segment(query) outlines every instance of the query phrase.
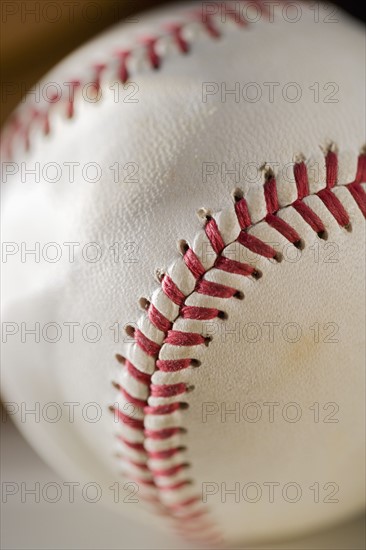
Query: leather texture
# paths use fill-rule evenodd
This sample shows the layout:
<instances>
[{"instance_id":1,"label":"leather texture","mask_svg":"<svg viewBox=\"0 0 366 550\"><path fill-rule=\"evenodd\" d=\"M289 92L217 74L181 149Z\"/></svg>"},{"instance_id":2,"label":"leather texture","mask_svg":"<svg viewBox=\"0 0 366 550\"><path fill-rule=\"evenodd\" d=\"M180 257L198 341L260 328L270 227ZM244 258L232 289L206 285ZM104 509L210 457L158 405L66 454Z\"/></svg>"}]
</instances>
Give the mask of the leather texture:
<instances>
[{"instance_id":1,"label":"leather texture","mask_svg":"<svg viewBox=\"0 0 366 550\"><path fill-rule=\"evenodd\" d=\"M165 268L189 290L192 280L180 272L176 242L184 238L202 251L204 236L195 213L202 206L223 214L217 218L226 244L235 232L230 195L233 187L241 187L248 201L255 234L281 252L287 244L281 234L261 221L266 213L261 165L273 166L282 216L299 233L305 245L295 262L288 258L279 263L260 258L250 260L264 275L259 281L212 269L207 279L242 290L245 300L214 298L193 293L188 304L226 310L229 319L204 324L179 318L174 323L175 330L213 333L211 343L196 350L165 346L164 358L198 357L202 366L174 374L154 373L153 384L175 383L184 380L196 388L184 396L190 407L163 418L148 416L144 425L153 430L177 423L188 430L175 441L188 449L163 462L166 468L187 460L194 491L200 492L205 482L221 489L207 501L215 525L229 543L270 539L317 528L352 514L363 506L362 466L364 459L364 306L363 217L354 199L342 185L354 181L359 153L365 139L364 116L363 32L356 23L337 10L337 23L323 22L330 6L321 9L319 22L314 22L314 12L303 4L300 20L292 24L279 13L272 23L263 19L247 28L214 19L223 36L215 40L195 22L186 30L191 52L183 56L167 39L160 42L161 68L154 72L138 47L131 60L131 81L137 84L137 103L116 102L108 87L116 70L115 50L134 45L142 34L158 34L164 22L181 19L190 6L170 7L141 17L137 24L121 24L90 43L55 68L42 82L64 82L74 78L90 80L93 63L108 63L102 82L103 99L94 104L76 96L74 118L66 119L61 103L52 113L50 134L31 131L29 153L16 141L14 159L20 171L3 184L3 241L19 243L60 243L63 253L59 262L22 260L18 253L4 263L4 321L31 325L56 322L64 329L57 343L21 341L19 334L9 337L3 351L2 381L5 401L20 403L98 403L103 413L98 422L86 422L79 413L70 424L64 404L62 421L54 423L16 420L28 441L67 479L97 480L106 485L119 478L121 463L116 458L116 432L130 429L115 424L107 407L118 399L110 381L120 381L124 371L113 356L138 354L121 327L138 322L155 342L161 336L148 327L137 306L138 298L160 292L154 276L155 268ZM309 167L310 189L312 195L326 186L324 148L332 141L340 151L337 194L351 219L352 232L341 228L317 195L305 200L324 222L337 262L326 261L322 242L290 204L297 198L292 168L295 155L303 155ZM215 94L202 101L202 83L223 83L231 90L236 84L258 83L264 96L256 103ZM63 170L58 182L21 180L21 162L28 168L57 162ZM223 484L230 490L235 484L258 483L264 493L258 502L236 502L232 495L222 502ZM221 417L221 409L257 403L264 416L258 423ZM313 483L339 485L338 503L313 502ZM315 422L310 406L334 403L339 407L338 423ZM143 505L120 503L121 513L141 515L142 520L166 527L165 519L150 514ZM258 170L256 179L223 177L223 165L232 170L238 162L241 169L252 165ZM80 252L84 244L97 242L103 253L99 262L86 261ZM90 322L101 327L102 337L95 343L86 342L79 329ZM283 485L294 482L302 488L302 498L293 504L282 497ZM283 100L282 87L295 81L303 94L297 103ZM97 162L102 177L94 183L84 179L79 168ZM287 403L296 403L303 414L298 422L284 421L282 412ZM302 327L301 339L291 344L280 332L289 323ZM338 84L337 102L325 103L323 87L328 83ZM337 343L325 343L324 326L338 326ZM259 340L250 343L244 333L250 323L262 330ZM268 502L266 486L273 482L281 485L274 503ZM145 388L130 379L126 382L138 398L146 399ZM129 181L124 168L128 162L138 166L137 181ZM69 261L64 243L79 242L74 262ZM267 101L265 82L277 83L274 102ZM273 423L266 415L268 401L279 403ZM220 169L203 180L203 163L212 163ZM214 404L220 411L202 420L204 404ZM68 341L66 323L77 322L74 342ZM267 327L274 322L281 328L270 343ZM323 100L315 102L311 86L318 82ZM79 163L72 183L65 163ZM122 257L116 262L111 246L122 243ZM111 167L118 161L123 176L116 182ZM121 326L120 341L115 343L113 326L117 321ZM311 326L320 325L320 342L315 342ZM161 450L164 444L146 442L152 450ZM28 117L27 104L19 107L20 116ZM178 498L191 496L191 490L183 489ZM239 329L239 337L224 331ZM150 397L150 406L162 403ZM317 262L315 252L319 246L321 253ZM188 474L179 472L174 481Z\"/></svg>"}]
</instances>

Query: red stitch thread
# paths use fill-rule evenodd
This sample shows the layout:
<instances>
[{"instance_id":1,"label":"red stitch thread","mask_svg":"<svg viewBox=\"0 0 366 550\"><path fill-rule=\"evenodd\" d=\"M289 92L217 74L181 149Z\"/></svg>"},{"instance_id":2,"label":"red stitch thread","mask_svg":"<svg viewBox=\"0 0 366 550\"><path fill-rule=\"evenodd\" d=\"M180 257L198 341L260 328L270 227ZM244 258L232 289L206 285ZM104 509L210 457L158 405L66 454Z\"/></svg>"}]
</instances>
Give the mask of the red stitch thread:
<instances>
[{"instance_id":1,"label":"red stitch thread","mask_svg":"<svg viewBox=\"0 0 366 550\"><path fill-rule=\"evenodd\" d=\"M160 348L160 344L158 344L154 342L148 338L138 329L136 329L134 333L134 337L137 344L146 354L152 357L156 356L159 352Z\"/></svg>"},{"instance_id":2,"label":"red stitch thread","mask_svg":"<svg viewBox=\"0 0 366 550\"><path fill-rule=\"evenodd\" d=\"M223 256L219 256L215 262L215 266L216 268L227 272L232 273L238 274L244 276L249 276L255 274L255 268L247 264L232 260Z\"/></svg>"},{"instance_id":3,"label":"red stitch thread","mask_svg":"<svg viewBox=\"0 0 366 550\"><path fill-rule=\"evenodd\" d=\"M119 440L124 444L130 448L144 453L146 452L143 444L142 443L138 443L132 442L126 439L119 435L117 437L118 441Z\"/></svg>"},{"instance_id":4,"label":"red stitch thread","mask_svg":"<svg viewBox=\"0 0 366 550\"><path fill-rule=\"evenodd\" d=\"M208 295L215 297L224 298L230 298L237 294L237 289L218 283L213 282L201 279L196 286L196 292L201 294Z\"/></svg>"},{"instance_id":5,"label":"red stitch thread","mask_svg":"<svg viewBox=\"0 0 366 550\"><path fill-rule=\"evenodd\" d=\"M161 415L170 414L180 409L180 404L179 402L175 402L167 405L161 405L153 407L151 406L146 406L144 410L145 414Z\"/></svg>"},{"instance_id":6,"label":"red stitch thread","mask_svg":"<svg viewBox=\"0 0 366 550\"><path fill-rule=\"evenodd\" d=\"M164 292L172 302L179 306L180 306L184 303L185 297L184 295L178 288L172 280L168 275L165 275L162 281L162 289Z\"/></svg>"},{"instance_id":7,"label":"red stitch thread","mask_svg":"<svg viewBox=\"0 0 366 550\"><path fill-rule=\"evenodd\" d=\"M128 425L133 429L143 430L144 428L144 424L143 420L133 418L125 414L120 410L117 408L113 408L114 411L120 421Z\"/></svg>"},{"instance_id":8,"label":"red stitch thread","mask_svg":"<svg viewBox=\"0 0 366 550\"><path fill-rule=\"evenodd\" d=\"M352 183L347 186L348 190L349 190L364 216L366 217L366 194L363 188L357 183Z\"/></svg>"},{"instance_id":9,"label":"red stitch thread","mask_svg":"<svg viewBox=\"0 0 366 550\"><path fill-rule=\"evenodd\" d=\"M320 235L325 233L325 228L322 222L318 216L314 213L312 209L300 200L296 200L293 206L296 210L310 226L314 231Z\"/></svg>"},{"instance_id":10,"label":"red stitch thread","mask_svg":"<svg viewBox=\"0 0 366 550\"><path fill-rule=\"evenodd\" d=\"M334 194L329 188L319 191L317 194L319 197L336 220L340 226L345 227L349 225L349 218L347 213L345 209L339 200Z\"/></svg>"},{"instance_id":11,"label":"red stitch thread","mask_svg":"<svg viewBox=\"0 0 366 550\"><path fill-rule=\"evenodd\" d=\"M154 326L160 330L165 333L166 332L171 328L172 324L162 313L158 311L156 307L152 304L151 303L148 309L148 313L149 319Z\"/></svg>"},{"instance_id":12,"label":"red stitch thread","mask_svg":"<svg viewBox=\"0 0 366 550\"><path fill-rule=\"evenodd\" d=\"M304 162L294 164L294 175L297 188L298 195L298 199L302 199L309 194L309 184L308 179L307 168Z\"/></svg>"},{"instance_id":13,"label":"red stitch thread","mask_svg":"<svg viewBox=\"0 0 366 550\"><path fill-rule=\"evenodd\" d=\"M170 449L161 451L153 452L148 452L148 454L149 458L154 459L165 459L170 458L174 456L178 453L182 451L182 447L175 447Z\"/></svg>"},{"instance_id":14,"label":"red stitch thread","mask_svg":"<svg viewBox=\"0 0 366 550\"><path fill-rule=\"evenodd\" d=\"M264 193L267 210L268 214L276 213L279 209L279 206L276 186L276 182L274 177L270 177L264 184Z\"/></svg>"},{"instance_id":15,"label":"red stitch thread","mask_svg":"<svg viewBox=\"0 0 366 550\"><path fill-rule=\"evenodd\" d=\"M75 93L77 89L81 86L81 82L78 80L74 80L70 82L69 95L69 97L67 107L67 117L71 119L74 115L74 111ZM54 102L58 101L59 99L57 95Z\"/></svg>"},{"instance_id":16,"label":"red stitch thread","mask_svg":"<svg viewBox=\"0 0 366 550\"><path fill-rule=\"evenodd\" d=\"M173 360L162 360L158 359L156 365L157 363L157 369L162 371L163 372L175 372L181 370L183 370L191 366L191 360L189 359Z\"/></svg>"},{"instance_id":17,"label":"red stitch thread","mask_svg":"<svg viewBox=\"0 0 366 550\"><path fill-rule=\"evenodd\" d=\"M151 376L138 370L131 362L126 359L125 364L126 367L128 372L133 378L142 383L148 386L150 386L151 378Z\"/></svg>"},{"instance_id":18,"label":"red stitch thread","mask_svg":"<svg viewBox=\"0 0 366 550\"><path fill-rule=\"evenodd\" d=\"M118 73L119 79L120 79L122 83L126 83L129 78L129 75L127 65L127 61L131 54L131 50L124 50L116 53L116 54L120 59L120 65Z\"/></svg>"},{"instance_id":19,"label":"red stitch thread","mask_svg":"<svg viewBox=\"0 0 366 550\"><path fill-rule=\"evenodd\" d=\"M142 39L142 41L146 47L148 59L150 60L151 65L154 69L158 69L160 66L160 56L157 54L156 49L156 45L158 38L156 37L146 37Z\"/></svg>"},{"instance_id":20,"label":"red stitch thread","mask_svg":"<svg viewBox=\"0 0 366 550\"><path fill-rule=\"evenodd\" d=\"M201 263L192 249L189 248L184 255L184 260L188 268L191 272L193 276L197 279L203 276L205 272L205 270Z\"/></svg>"},{"instance_id":21,"label":"red stitch thread","mask_svg":"<svg viewBox=\"0 0 366 550\"><path fill-rule=\"evenodd\" d=\"M216 254L220 254L224 248L225 244L217 226L216 222L213 218L209 218L207 222L205 227L205 231L208 238Z\"/></svg>"},{"instance_id":22,"label":"red stitch thread","mask_svg":"<svg viewBox=\"0 0 366 550\"><path fill-rule=\"evenodd\" d=\"M241 229L245 229L251 225L251 220L246 200L243 198L241 199L235 203L235 209L237 218Z\"/></svg>"},{"instance_id":23,"label":"red stitch thread","mask_svg":"<svg viewBox=\"0 0 366 550\"><path fill-rule=\"evenodd\" d=\"M182 463L166 469L151 469L151 470L156 477L168 477L173 476L178 473L182 470L188 467L188 463Z\"/></svg>"},{"instance_id":24,"label":"red stitch thread","mask_svg":"<svg viewBox=\"0 0 366 550\"><path fill-rule=\"evenodd\" d=\"M326 164L326 185L327 189L331 189L335 186L337 182L338 164L338 159L336 153L329 151L326 156L325 160Z\"/></svg>"},{"instance_id":25,"label":"red stitch thread","mask_svg":"<svg viewBox=\"0 0 366 550\"><path fill-rule=\"evenodd\" d=\"M125 458L126 461L139 469L146 471L149 469L146 463L136 461L127 457L128 458ZM156 497L155 498L156 500Z\"/></svg>"},{"instance_id":26,"label":"red stitch thread","mask_svg":"<svg viewBox=\"0 0 366 550\"><path fill-rule=\"evenodd\" d=\"M145 429L145 436L152 439L163 440L168 439L173 436L182 433L182 429L178 427L174 427L172 428L165 429L159 430L153 430Z\"/></svg>"},{"instance_id":27,"label":"red stitch thread","mask_svg":"<svg viewBox=\"0 0 366 550\"><path fill-rule=\"evenodd\" d=\"M300 237L296 231L286 222L277 216L272 214L268 214L265 219L268 224L275 229L280 233L290 242L295 244L300 242Z\"/></svg>"},{"instance_id":28,"label":"red stitch thread","mask_svg":"<svg viewBox=\"0 0 366 550\"><path fill-rule=\"evenodd\" d=\"M204 14L202 10L196 12L198 18L203 25L206 29L209 34L212 38L219 38L221 35L217 28L215 27L213 23L212 18L208 13Z\"/></svg>"},{"instance_id":29,"label":"red stitch thread","mask_svg":"<svg viewBox=\"0 0 366 550\"><path fill-rule=\"evenodd\" d=\"M207 320L217 318L220 312L216 309L212 308L199 307L191 306L183 306L181 312L181 316L186 319Z\"/></svg>"},{"instance_id":30,"label":"red stitch thread","mask_svg":"<svg viewBox=\"0 0 366 550\"><path fill-rule=\"evenodd\" d=\"M361 155L360 153L358 160L357 171L355 181L354 183L365 183L366 181L366 154L362 153Z\"/></svg>"},{"instance_id":31,"label":"red stitch thread","mask_svg":"<svg viewBox=\"0 0 366 550\"><path fill-rule=\"evenodd\" d=\"M150 389L152 397L172 397L187 392L187 385L184 383L176 383L178 384L164 385L158 385L152 384Z\"/></svg>"},{"instance_id":32,"label":"red stitch thread","mask_svg":"<svg viewBox=\"0 0 366 550\"><path fill-rule=\"evenodd\" d=\"M174 38L177 45L181 52L184 54L188 53L189 49L189 47L188 43L184 38L182 34L182 25L176 24L169 24L164 27L171 33Z\"/></svg>"},{"instance_id":33,"label":"red stitch thread","mask_svg":"<svg viewBox=\"0 0 366 550\"><path fill-rule=\"evenodd\" d=\"M206 340L201 334L185 332L180 331L170 330L167 335L165 339L164 343L173 345L178 346L192 346L205 344Z\"/></svg>"},{"instance_id":34,"label":"red stitch thread","mask_svg":"<svg viewBox=\"0 0 366 550\"><path fill-rule=\"evenodd\" d=\"M101 76L107 65L103 64L96 64L94 68L95 72L95 74L93 82L93 86L97 94L98 93L99 93L101 86Z\"/></svg>"},{"instance_id":35,"label":"red stitch thread","mask_svg":"<svg viewBox=\"0 0 366 550\"><path fill-rule=\"evenodd\" d=\"M125 398L128 403L131 403L137 407L142 409L146 406L147 402L146 400L141 400L134 397L122 387L123 386L118 385L118 390Z\"/></svg>"},{"instance_id":36,"label":"red stitch thread","mask_svg":"<svg viewBox=\"0 0 366 550\"><path fill-rule=\"evenodd\" d=\"M275 250L270 246L265 243L256 237L243 231L242 230L237 240L238 242L253 252L268 258L275 258L277 254Z\"/></svg>"}]
</instances>

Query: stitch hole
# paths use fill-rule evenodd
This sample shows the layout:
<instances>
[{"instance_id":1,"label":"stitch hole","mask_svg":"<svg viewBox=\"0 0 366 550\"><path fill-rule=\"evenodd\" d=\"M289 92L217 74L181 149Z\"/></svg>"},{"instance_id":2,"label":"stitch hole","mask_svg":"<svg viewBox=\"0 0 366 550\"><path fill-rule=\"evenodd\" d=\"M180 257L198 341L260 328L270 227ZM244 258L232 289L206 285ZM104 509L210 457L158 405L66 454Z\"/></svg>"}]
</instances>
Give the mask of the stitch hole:
<instances>
[{"instance_id":1,"label":"stitch hole","mask_svg":"<svg viewBox=\"0 0 366 550\"><path fill-rule=\"evenodd\" d=\"M124 328L125 332L129 337L133 338L135 333L135 327L134 327L131 325L126 325Z\"/></svg>"},{"instance_id":2,"label":"stitch hole","mask_svg":"<svg viewBox=\"0 0 366 550\"><path fill-rule=\"evenodd\" d=\"M116 354L115 357L117 361L121 364L125 364L125 358L120 354Z\"/></svg>"},{"instance_id":3,"label":"stitch hole","mask_svg":"<svg viewBox=\"0 0 366 550\"><path fill-rule=\"evenodd\" d=\"M259 270L255 269L252 274L252 277L257 280L259 280L263 275L263 273Z\"/></svg>"},{"instance_id":4,"label":"stitch hole","mask_svg":"<svg viewBox=\"0 0 366 550\"><path fill-rule=\"evenodd\" d=\"M190 392L194 391L195 387L194 385L187 385L186 388L186 393L190 393Z\"/></svg>"},{"instance_id":5,"label":"stitch hole","mask_svg":"<svg viewBox=\"0 0 366 550\"><path fill-rule=\"evenodd\" d=\"M189 408L189 404L186 402L180 402L179 405L179 409L181 410L185 410Z\"/></svg>"},{"instance_id":6,"label":"stitch hole","mask_svg":"<svg viewBox=\"0 0 366 550\"><path fill-rule=\"evenodd\" d=\"M190 366L194 367L192 368L197 368L201 366L201 361L200 361L196 359L191 359Z\"/></svg>"},{"instance_id":7,"label":"stitch hole","mask_svg":"<svg viewBox=\"0 0 366 550\"><path fill-rule=\"evenodd\" d=\"M318 237L323 240L328 240L328 234L326 230L322 230L322 231L317 232Z\"/></svg>"},{"instance_id":8,"label":"stitch hole","mask_svg":"<svg viewBox=\"0 0 366 550\"><path fill-rule=\"evenodd\" d=\"M111 383L114 388L118 390L122 389L121 388L119 384L117 382L113 381Z\"/></svg>"},{"instance_id":9,"label":"stitch hole","mask_svg":"<svg viewBox=\"0 0 366 550\"><path fill-rule=\"evenodd\" d=\"M183 240L179 240L177 244L178 246L178 250L183 257L187 252L189 250L189 246L186 240L182 239Z\"/></svg>"},{"instance_id":10,"label":"stitch hole","mask_svg":"<svg viewBox=\"0 0 366 550\"><path fill-rule=\"evenodd\" d=\"M165 270L161 268L157 268L155 271L154 276L158 283L161 283L165 275Z\"/></svg>"},{"instance_id":11,"label":"stitch hole","mask_svg":"<svg viewBox=\"0 0 366 550\"><path fill-rule=\"evenodd\" d=\"M278 263L281 263L283 261L283 257L282 253L278 252L274 255L273 259Z\"/></svg>"},{"instance_id":12,"label":"stitch hole","mask_svg":"<svg viewBox=\"0 0 366 550\"><path fill-rule=\"evenodd\" d=\"M212 218L212 212L209 210L205 208L201 208L197 211L197 215L201 221L207 222L211 220Z\"/></svg>"},{"instance_id":13,"label":"stitch hole","mask_svg":"<svg viewBox=\"0 0 366 550\"><path fill-rule=\"evenodd\" d=\"M143 297L140 297L139 301L138 299L138 303L140 307L140 308L146 311L148 310L150 306L150 302L147 298Z\"/></svg>"},{"instance_id":14,"label":"stitch hole","mask_svg":"<svg viewBox=\"0 0 366 550\"><path fill-rule=\"evenodd\" d=\"M243 300L244 298L244 293L240 291L238 291L232 296L235 298L239 300Z\"/></svg>"},{"instance_id":15,"label":"stitch hole","mask_svg":"<svg viewBox=\"0 0 366 550\"><path fill-rule=\"evenodd\" d=\"M207 348L208 347L212 340L212 337L210 336L206 337L205 336L204 343Z\"/></svg>"},{"instance_id":16,"label":"stitch hole","mask_svg":"<svg viewBox=\"0 0 366 550\"><path fill-rule=\"evenodd\" d=\"M352 225L353 224L349 223L348 224L344 226L347 232L352 232Z\"/></svg>"},{"instance_id":17,"label":"stitch hole","mask_svg":"<svg viewBox=\"0 0 366 550\"><path fill-rule=\"evenodd\" d=\"M296 248L300 250L303 250L305 248L305 244L303 240L301 239L293 243Z\"/></svg>"},{"instance_id":18,"label":"stitch hole","mask_svg":"<svg viewBox=\"0 0 366 550\"><path fill-rule=\"evenodd\" d=\"M217 317L223 320L227 320L228 318L228 314L224 311L219 311L217 315Z\"/></svg>"},{"instance_id":19,"label":"stitch hole","mask_svg":"<svg viewBox=\"0 0 366 550\"><path fill-rule=\"evenodd\" d=\"M238 202L242 199L244 195L243 191L239 188L235 188L232 192L232 197L234 201L234 202Z\"/></svg>"}]
</instances>

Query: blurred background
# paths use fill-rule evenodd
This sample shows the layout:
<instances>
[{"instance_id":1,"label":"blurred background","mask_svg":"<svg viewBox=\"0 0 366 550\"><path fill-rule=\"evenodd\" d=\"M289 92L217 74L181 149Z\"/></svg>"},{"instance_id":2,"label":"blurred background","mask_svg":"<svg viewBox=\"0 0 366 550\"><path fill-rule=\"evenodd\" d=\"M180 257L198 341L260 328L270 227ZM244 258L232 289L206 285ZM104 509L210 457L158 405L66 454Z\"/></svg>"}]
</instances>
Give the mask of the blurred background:
<instances>
[{"instance_id":1,"label":"blurred background","mask_svg":"<svg viewBox=\"0 0 366 550\"><path fill-rule=\"evenodd\" d=\"M68 3L63 0L21 1L1 1L1 125L27 91L50 69L66 55L104 29L123 19L138 22L139 12L157 5L173 3L168 0L77 0ZM18 499L10 499L5 504L2 498L1 511L1 549L8 549L116 549L181 549L190 547L173 538L121 517L97 503L93 504L85 502L70 504L63 501L52 503L45 502L35 503L30 499L23 503ZM50 481L62 483L61 479L39 458L22 437L9 419L2 415L1 426L1 483L46 483ZM329 530L317 533L303 539L287 541L271 546L257 546L258 550L284 549L321 550L361 550L365 548L365 523L363 517L358 517ZM335 2L355 17L361 19L366 16L361 2Z\"/></svg>"}]
</instances>

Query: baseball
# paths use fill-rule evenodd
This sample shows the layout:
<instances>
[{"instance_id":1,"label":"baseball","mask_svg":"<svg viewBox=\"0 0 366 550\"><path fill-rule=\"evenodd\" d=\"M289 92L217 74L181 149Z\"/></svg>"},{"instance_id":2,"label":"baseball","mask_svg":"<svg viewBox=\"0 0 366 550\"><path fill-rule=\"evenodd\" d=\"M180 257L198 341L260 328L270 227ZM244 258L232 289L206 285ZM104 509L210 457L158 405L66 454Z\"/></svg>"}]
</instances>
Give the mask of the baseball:
<instances>
[{"instance_id":1,"label":"baseball","mask_svg":"<svg viewBox=\"0 0 366 550\"><path fill-rule=\"evenodd\" d=\"M4 406L31 445L63 478L120 487L120 497L106 503L119 513L172 532L196 544L229 545L278 540L335 524L362 510L364 503L364 274L364 233L366 168L364 95L364 33L358 22L330 4L251 2L196 2L166 6L139 16L137 21L123 22L89 42L56 66L28 95L9 119L2 133L3 183L3 356L2 381Z\"/></svg>"}]
</instances>

